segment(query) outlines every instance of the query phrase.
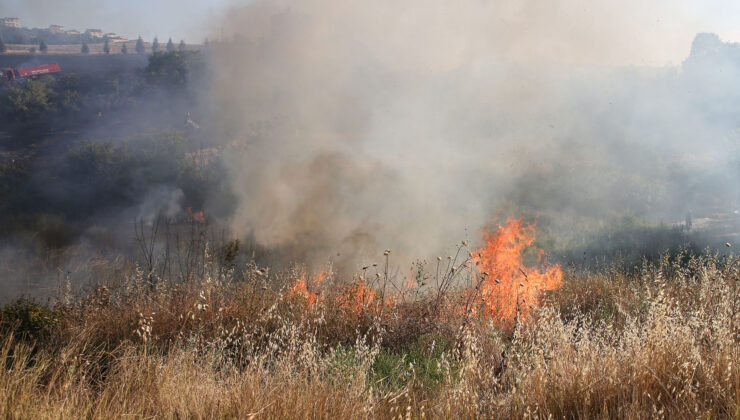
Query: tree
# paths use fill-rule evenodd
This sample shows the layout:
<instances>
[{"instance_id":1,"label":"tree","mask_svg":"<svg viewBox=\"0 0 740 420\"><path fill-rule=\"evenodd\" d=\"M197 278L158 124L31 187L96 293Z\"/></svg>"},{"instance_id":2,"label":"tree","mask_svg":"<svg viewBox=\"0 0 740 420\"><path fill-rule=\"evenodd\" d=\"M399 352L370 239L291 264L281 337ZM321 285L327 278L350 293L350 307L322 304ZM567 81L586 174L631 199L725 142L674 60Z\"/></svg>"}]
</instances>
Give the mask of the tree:
<instances>
[{"instance_id":1,"label":"tree","mask_svg":"<svg viewBox=\"0 0 740 420\"><path fill-rule=\"evenodd\" d=\"M156 53L159 49L159 43L157 38L156 36L153 40L151 48L153 53Z\"/></svg>"},{"instance_id":2,"label":"tree","mask_svg":"<svg viewBox=\"0 0 740 420\"><path fill-rule=\"evenodd\" d=\"M36 47L30 47L29 49L29 53L34 54L36 51Z\"/></svg>"},{"instance_id":3,"label":"tree","mask_svg":"<svg viewBox=\"0 0 740 420\"><path fill-rule=\"evenodd\" d=\"M109 38L105 38L103 49L103 50L105 54L109 54L110 52Z\"/></svg>"},{"instance_id":4,"label":"tree","mask_svg":"<svg viewBox=\"0 0 740 420\"><path fill-rule=\"evenodd\" d=\"M171 52L175 50L175 47L173 43L172 38L169 38L166 48L166 51Z\"/></svg>"},{"instance_id":5,"label":"tree","mask_svg":"<svg viewBox=\"0 0 740 420\"><path fill-rule=\"evenodd\" d=\"M144 54L145 52L145 45L140 35L136 43L135 50L137 54Z\"/></svg>"},{"instance_id":6,"label":"tree","mask_svg":"<svg viewBox=\"0 0 740 420\"><path fill-rule=\"evenodd\" d=\"M128 52L127 48L126 43L123 43L121 49L121 54L127 54Z\"/></svg>"},{"instance_id":7,"label":"tree","mask_svg":"<svg viewBox=\"0 0 740 420\"><path fill-rule=\"evenodd\" d=\"M44 114L50 107L52 103L53 90L49 86L51 82L51 78L42 78L37 80L29 80L24 84L11 87L6 93L5 98L7 109L13 117L23 121L34 119Z\"/></svg>"},{"instance_id":8,"label":"tree","mask_svg":"<svg viewBox=\"0 0 740 420\"><path fill-rule=\"evenodd\" d=\"M41 40L39 46L39 51L43 52L41 53L46 53L48 50L48 46L45 40Z\"/></svg>"},{"instance_id":9,"label":"tree","mask_svg":"<svg viewBox=\"0 0 740 420\"><path fill-rule=\"evenodd\" d=\"M187 85L187 79L190 68L197 64L198 55L192 51L175 51L173 52L161 52L153 54L149 59L149 63L144 72L147 81L150 85L162 87L175 90L184 89Z\"/></svg>"},{"instance_id":10,"label":"tree","mask_svg":"<svg viewBox=\"0 0 740 420\"><path fill-rule=\"evenodd\" d=\"M0 53L4 53L7 52L7 47L1 35L0 36Z\"/></svg>"},{"instance_id":11,"label":"tree","mask_svg":"<svg viewBox=\"0 0 740 420\"><path fill-rule=\"evenodd\" d=\"M181 40L181 41L178 47L179 50L184 51L186 49L186 45L184 41L185 40Z\"/></svg>"},{"instance_id":12,"label":"tree","mask_svg":"<svg viewBox=\"0 0 740 420\"><path fill-rule=\"evenodd\" d=\"M81 53L85 54L89 54L90 50L89 47L86 42L83 42L82 45L81 49Z\"/></svg>"}]
</instances>

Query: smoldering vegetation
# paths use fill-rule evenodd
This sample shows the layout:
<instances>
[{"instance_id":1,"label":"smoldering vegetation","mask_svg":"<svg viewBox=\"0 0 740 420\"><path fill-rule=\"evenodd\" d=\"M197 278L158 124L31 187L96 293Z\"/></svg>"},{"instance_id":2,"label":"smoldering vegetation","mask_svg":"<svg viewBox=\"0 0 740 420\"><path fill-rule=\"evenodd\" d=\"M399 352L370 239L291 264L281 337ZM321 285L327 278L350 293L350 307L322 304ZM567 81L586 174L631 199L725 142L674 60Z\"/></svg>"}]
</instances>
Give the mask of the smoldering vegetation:
<instances>
[{"instance_id":1,"label":"smoldering vegetation","mask_svg":"<svg viewBox=\"0 0 740 420\"><path fill-rule=\"evenodd\" d=\"M150 230L157 220L183 232L201 211L213 237L227 238L222 248L238 238L242 246L238 259L288 267L297 262L320 268L328 262L348 274L375 260L383 249L393 248L403 268L415 259L445 255L459 239L477 240L481 228L515 215L538 221L539 244L553 260L591 268L617 263L630 268L644 256L654 260L664 251L716 249L722 251L738 237L738 193L734 185L738 170L736 115L729 111L737 102L738 48L711 34L698 34L683 64L674 67L618 66L636 46L578 20L570 29L546 22L539 8L467 5L451 10L440 4L392 6L383 2L357 9L324 1L301 3L262 1L232 8L219 26L229 35L199 52L157 54L141 70L81 73L30 81L3 90L3 219L4 253L33 267L36 257L54 255L50 279L66 264L65 254L120 256L132 262L140 258L132 225L143 220ZM541 23L533 33L523 31L530 18ZM83 275L75 282L81 286L91 282ZM169 248L157 238L158 253Z\"/></svg>"},{"instance_id":2,"label":"smoldering vegetation","mask_svg":"<svg viewBox=\"0 0 740 420\"><path fill-rule=\"evenodd\" d=\"M85 72L25 81L0 89L0 280L0 415L7 417L256 417L459 418L729 417L737 414L739 389L740 275L735 249L739 228L737 177L740 169L736 108L740 95L740 47L709 33L697 34L681 65L659 67L623 65L640 50L659 51L660 42L636 38L636 27L652 24L653 3L630 14L632 1L615 6L595 1L587 14L576 2L459 2L453 7L439 1L349 3L326 0L265 0L231 8L217 26L223 36L197 52L156 53L137 71Z\"/></svg>"},{"instance_id":3,"label":"smoldering vegetation","mask_svg":"<svg viewBox=\"0 0 740 420\"><path fill-rule=\"evenodd\" d=\"M128 261L138 254L133 227L138 223L150 224L156 219L167 219L169 224L181 226L191 219L186 209L199 213L209 201L209 216L216 220L228 216L234 204L225 168L208 147L210 143L194 120L202 113L199 98L204 76L203 61L197 53L179 51L152 55L143 59L147 65L134 71L127 68L104 72L97 68L81 73L64 72L61 76L22 81L4 87L0 93L3 142L0 184L0 203L4 283L3 292L4 300L23 294L48 295L60 279L71 277L79 287L91 283L92 261Z\"/></svg>"},{"instance_id":4,"label":"smoldering vegetation","mask_svg":"<svg viewBox=\"0 0 740 420\"><path fill-rule=\"evenodd\" d=\"M420 417L442 418L659 417L731 417L737 412L740 377L737 361L740 305L737 258L700 257L644 264L633 273L616 270L593 272L566 271L562 288L526 304L534 305L529 315L506 325L480 311L460 311L468 299L464 289L423 288L423 283L403 287L391 297L367 288L365 275L387 274L381 266L350 280L326 272L321 282L309 282L305 272L278 273L256 266L240 275L222 268L219 258L211 253L194 265L196 272L190 278L164 278L155 283L145 270L132 270L81 296L62 289L51 307L21 299L0 310L0 392L4 399L0 413L7 417L77 417L106 418L130 415L173 417L298 417L377 418ZM457 273L478 280L483 273L458 261L444 272L420 269L420 275L434 284Z\"/></svg>"}]
</instances>

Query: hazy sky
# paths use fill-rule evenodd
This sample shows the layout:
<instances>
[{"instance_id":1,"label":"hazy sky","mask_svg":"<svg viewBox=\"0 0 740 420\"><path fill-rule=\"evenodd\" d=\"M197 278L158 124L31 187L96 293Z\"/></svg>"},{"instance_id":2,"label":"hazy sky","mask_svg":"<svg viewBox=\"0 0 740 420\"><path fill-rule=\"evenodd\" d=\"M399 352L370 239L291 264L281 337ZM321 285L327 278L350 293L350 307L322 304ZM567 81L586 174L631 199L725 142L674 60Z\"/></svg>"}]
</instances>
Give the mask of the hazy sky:
<instances>
[{"instance_id":1,"label":"hazy sky","mask_svg":"<svg viewBox=\"0 0 740 420\"><path fill-rule=\"evenodd\" d=\"M678 64L687 56L691 41L696 33L705 31L718 33L724 41L740 41L740 28L737 24L740 13L740 2L736 0L657 0L646 2L618 2L613 0L605 1L597 8L593 7L594 2L587 0L561 0L553 3L577 15L579 19L590 18L597 26L604 23L605 31L625 33L625 43L634 46L618 59L619 64L653 65ZM0 0L0 16L12 16L21 18L23 26L36 27L48 27L51 23L77 29L96 28L133 37L140 35L147 39L157 36L162 40L172 37L176 41L182 39L191 42L200 42L206 37L216 38L222 34L219 22L233 4L241 5L254 0ZM629 16L628 20L609 22L615 12ZM497 0L515 4L513 0Z\"/></svg>"},{"instance_id":2,"label":"hazy sky","mask_svg":"<svg viewBox=\"0 0 740 420\"><path fill-rule=\"evenodd\" d=\"M220 17L227 8L230 0L57 0L0 0L0 16L19 17L23 26L32 27L47 27L52 24L57 24L83 31L87 28L101 29L105 32L112 32L133 37L140 35L148 40L155 36L166 40L169 36L176 40L184 39L199 44L212 28L216 27Z\"/></svg>"}]
</instances>

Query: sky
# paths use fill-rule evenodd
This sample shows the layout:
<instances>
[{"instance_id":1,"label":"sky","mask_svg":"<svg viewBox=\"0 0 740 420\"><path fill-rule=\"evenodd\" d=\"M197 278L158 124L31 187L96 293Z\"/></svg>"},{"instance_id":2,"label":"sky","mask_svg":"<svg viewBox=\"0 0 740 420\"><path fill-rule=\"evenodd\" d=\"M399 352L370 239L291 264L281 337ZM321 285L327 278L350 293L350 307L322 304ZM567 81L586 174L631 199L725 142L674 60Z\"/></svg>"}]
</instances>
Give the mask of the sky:
<instances>
[{"instance_id":1,"label":"sky","mask_svg":"<svg viewBox=\"0 0 740 420\"><path fill-rule=\"evenodd\" d=\"M140 35L148 40L156 36L161 40L171 37L175 40L184 40L199 44L217 24L221 16L228 8L228 0L92 0L0 0L0 17L19 17L23 26L44 28L54 24L83 31L88 28L100 29L106 32L112 32L134 38Z\"/></svg>"},{"instance_id":2,"label":"sky","mask_svg":"<svg viewBox=\"0 0 740 420\"><path fill-rule=\"evenodd\" d=\"M205 37L216 38L230 35L223 32L220 23L233 7L249 3L253 0L66 0L0 0L0 16L19 17L25 27L47 27L52 24L78 29L95 28L128 36L134 38L140 35L148 40L156 36L161 40L171 37L176 41L183 39L187 42L200 43ZM740 27L736 24L740 15L740 3L736 0L655 0L647 2L606 2L613 4L606 8L592 8L593 2L586 0L560 0L550 4L561 5L580 19L591 18L596 26L604 25L606 31L625 31L625 43L633 45L644 44L644 48L634 48L608 64L639 65L678 65L688 54L691 40L699 32L715 32L725 41L735 42L740 41ZM611 15L624 12L634 22L633 26L625 27L623 21L610 25ZM495 0L501 2L518 3L511 0Z\"/></svg>"}]
</instances>

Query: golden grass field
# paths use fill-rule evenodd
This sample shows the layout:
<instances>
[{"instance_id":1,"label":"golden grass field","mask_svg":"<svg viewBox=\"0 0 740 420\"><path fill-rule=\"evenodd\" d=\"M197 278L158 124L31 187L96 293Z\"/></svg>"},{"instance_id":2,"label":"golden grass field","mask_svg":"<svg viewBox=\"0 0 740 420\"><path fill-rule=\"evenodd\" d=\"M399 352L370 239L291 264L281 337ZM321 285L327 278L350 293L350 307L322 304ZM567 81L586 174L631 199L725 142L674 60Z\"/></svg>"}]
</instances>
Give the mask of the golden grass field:
<instances>
[{"instance_id":1,"label":"golden grass field","mask_svg":"<svg viewBox=\"0 0 740 420\"><path fill-rule=\"evenodd\" d=\"M329 268L311 281L303 266L277 273L250 263L239 274L223 262L223 250L202 249L189 269L168 277L139 266L109 266L109 281L72 296L63 281L51 306L21 300L2 308L0 343L0 418L593 418L737 418L740 412L740 295L739 259L735 257L681 255L643 266L629 273L616 269L593 272L564 268L561 287L538 295L526 314L517 302L517 318L510 320L470 302L470 285L483 285L477 251L461 247L463 258L430 263L403 286L387 272L390 251L385 252L386 264L364 268L354 276L334 274ZM446 290L439 285L460 275ZM537 271L522 265L522 273ZM393 286L398 292L382 294Z\"/></svg>"}]
</instances>

